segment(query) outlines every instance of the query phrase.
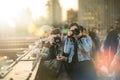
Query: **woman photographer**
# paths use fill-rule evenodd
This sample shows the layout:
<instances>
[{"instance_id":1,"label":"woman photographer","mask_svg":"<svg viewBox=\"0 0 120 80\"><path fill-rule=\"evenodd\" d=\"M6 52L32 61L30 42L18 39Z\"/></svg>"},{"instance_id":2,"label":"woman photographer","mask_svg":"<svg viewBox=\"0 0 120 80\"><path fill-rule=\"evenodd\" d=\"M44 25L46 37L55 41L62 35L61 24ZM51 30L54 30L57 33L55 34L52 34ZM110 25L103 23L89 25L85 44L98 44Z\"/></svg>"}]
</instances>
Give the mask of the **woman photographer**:
<instances>
[{"instance_id":1,"label":"woman photographer","mask_svg":"<svg viewBox=\"0 0 120 80\"><path fill-rule=\"evenodd\" d=\"M60 74L61 66L62 64L60 60L60 54L61 56L63 52L62 50L62 46L61 35L61 31L57 28L56 28L52 30L50 35L48 39L48 41L46 41L43 48L41 52L41 62L38 69L37 74L35 78L35 80L57 80ZM54 68L56 69L53 69L53 67L54 65L55 66Z\"/></svg>"},{"instance_id":2,"label":"woman photographer","mask_svg":"<svg viewBox=\"0 0 120 80\"><path fill-rule=\"evenodd\" d=\"M73 23L71 24L70 24L68 32L68 35L65 41L64 50L65 59L63 60L66 60L66 68L72 80L97 80L96 77L96 73L94 69L93 64L90 58L90 52L92 48L92 42L90 37L86 34L84 36L83 31L83 27L78 25L77 23Z\"/></svg>"}]
</instances>

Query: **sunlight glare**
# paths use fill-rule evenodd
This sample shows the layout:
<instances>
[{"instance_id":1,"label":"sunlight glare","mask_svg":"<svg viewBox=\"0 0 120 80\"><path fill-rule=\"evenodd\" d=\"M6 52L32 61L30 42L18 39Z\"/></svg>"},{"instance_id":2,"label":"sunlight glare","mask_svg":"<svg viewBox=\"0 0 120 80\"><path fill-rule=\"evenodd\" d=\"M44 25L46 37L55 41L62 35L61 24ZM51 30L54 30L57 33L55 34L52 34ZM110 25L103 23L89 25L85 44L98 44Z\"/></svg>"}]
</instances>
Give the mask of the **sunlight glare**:
<instances>
[{"instance_id":1,"label":"sunlight glare","mask_svg":"<svg viewBox=\"0 0 120 80\"><path fill-rule=\"evenodd\" d=\"M23 8L23 4L21 7L20 1L16 0L0 0L0 24L6 24L12 27L16 26L15 25L15 20L18 15L18 14Z\"/></svg>"},{"instance_id":2,"label":"sunlight glare","mask_svg":"<svg viewBox=\"0 0 120 80\"><path fill-rule=\"evenodd\" d=\"M46 9L45 5L47 1L48 0L30 0L28 6L31 10L32 12L32 17L35 18L35 19L40 17L41 16L47 17L46 16Z\"/></svg>"},{"instance_id":3,"label":"sunlight glare","mask_svg":"<svg viewBox=\"0 0 120 80\"><path fill-rule=\"evenodd\" d=\"M67 10L73 8L71 9L77 10L78 8L78 0L60 0L60 3L63 10L62 9L63 13L62 12L63 16L63 20L66 20L66 12Z\"/></svg>"},{"instance_id":4,"label":"sunlight glare","mask_svg":"<svg viewBox=\"0 0 120 80\"><path fill-rule=\"evenodd\" d=\"M45 17L46 16L46 12L45 5L47 0L28 0L30 1L26 0L0 0L0 26L2 24L6 24L11 27L15 27L16 18L21 16L19 15L24 9L29 8L32 14L32 18L34 19L35 18L40 18L40 16L44 16Z\"/></svg>"}]
</instances>

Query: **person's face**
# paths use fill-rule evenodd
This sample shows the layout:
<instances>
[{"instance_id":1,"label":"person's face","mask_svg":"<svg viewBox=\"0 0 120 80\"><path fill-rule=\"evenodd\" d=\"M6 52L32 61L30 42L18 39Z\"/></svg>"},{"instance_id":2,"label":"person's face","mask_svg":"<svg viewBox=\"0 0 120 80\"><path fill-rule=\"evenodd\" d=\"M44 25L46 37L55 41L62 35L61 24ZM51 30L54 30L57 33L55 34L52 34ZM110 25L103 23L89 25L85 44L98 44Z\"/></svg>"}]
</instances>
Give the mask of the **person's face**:
<instances>
[{"instance_id":1,"label":"person's face","mask_svg":"<svg viewBox=\"0 0 120 80\"><path fill-rule=\"evenodd\" d=\"M109 32L110 32L114 29L110 29Z\"/></svg>"},{"instance_id":2,"label":"person's face","mask_svg":"<svg viewBox=\"0 0 120 80\"><path fill-rule=\"evenodd\" d=\"M68 36L69 36L73 35L73 30L78 29L77 26L72 26L68 31Z\"/></svg>"},{"instance_id":3,"label":"person's face","mask_svg":"<svg viewBox=\"0 0 120 80\"><path fill-rule=\"evenodd\" d=\"M120 22L119 21L115 21L115 24L116 28L120 28Z\"/></svg>"},{"instance_id":4,"label":"person's face","mask_svg":"<svg viewBox=\"0 0 120 80\"><path fill-rule=\"evenodd\" d=\"M96 33L96 29L92 29L94 30L92 31Z\"/></svg>"},{"instance_id":5,"label":"person's face","mask_svg":"<svg viewBox=\"0 0 120 80\"><path fill-rule=\"evenodd\" d=\"M94 29L93 32L96 32L94 33L99 34L99 30L98 29Z\"/></svg>"}]
</instances>

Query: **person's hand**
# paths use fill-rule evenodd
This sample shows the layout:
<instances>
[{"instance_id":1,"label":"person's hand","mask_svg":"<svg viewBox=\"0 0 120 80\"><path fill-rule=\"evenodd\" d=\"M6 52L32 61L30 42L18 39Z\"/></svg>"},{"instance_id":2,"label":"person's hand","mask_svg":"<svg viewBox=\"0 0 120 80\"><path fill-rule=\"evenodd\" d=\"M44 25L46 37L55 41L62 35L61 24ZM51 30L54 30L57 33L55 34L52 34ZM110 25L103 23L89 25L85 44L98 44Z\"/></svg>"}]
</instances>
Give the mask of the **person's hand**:
<instances>
[{"instance_id":1,"label":"person's hand","mask_svg":"<svg viewBox=\"0 0 120 80\"><path fill-rule=\"evenodd\" d=\"M53 45L54 41L54 40L53 36L50 40L50 45Z\"/></svg>"},{"instance_id":2,"label":"person's hand","mask_svg":"<svg viewBox=\"0 0 120 80\"><path fill-rule=\"evenodd\" d=\"M68 60L67 59L67 57L63 56L57 56L57 60L64 61Z\"/></svg>"},{"instance_id":3,"label":"person's hand","mask_svg":"<svg viewBox=\"0 0 120 80\"><path fill-rule=\"evenodd\" d=\"M58 60L61 60L61 57L60 56L56 56L57 61Z\"/></svg>"},{"instance_id":4,"label":"person's hand","mask_svg":"<svg viewBox=\"0 0 120 80\"><path fill-rule=\"evenodd\" d=\"M50 36L49 39L44 43L47 44L43 46L49 46L53 44L54 40L54 36Z\"/></svg>"},{"instance_id":5,"label":"person's hand","mask_svg":"<svg viewBox=\"0 0 120 80\"><path fill-rule=\"evenodd\" d=\"M48 42L43 45L45 47L49 47L50 43L51 42Z\"/></svg>"}]
</instances>

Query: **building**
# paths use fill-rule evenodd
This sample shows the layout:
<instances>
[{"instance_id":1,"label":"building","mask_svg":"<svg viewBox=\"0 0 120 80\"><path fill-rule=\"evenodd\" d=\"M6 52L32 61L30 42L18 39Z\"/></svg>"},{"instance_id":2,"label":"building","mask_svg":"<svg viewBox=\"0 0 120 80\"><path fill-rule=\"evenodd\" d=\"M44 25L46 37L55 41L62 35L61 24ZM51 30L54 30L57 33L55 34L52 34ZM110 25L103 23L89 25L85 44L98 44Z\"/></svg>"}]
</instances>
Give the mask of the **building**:
<instances>
[{"instance_id":1,"label":"building","mask_svg":"<svg viewBox=\"0 0 120 80\"><path fill-rule=\"evenodd\" d=\"M78 19L78 13L77 15L78 12L72 9L69 9L67 12L67 22L76 22Z\"/></svg>"},{"instance_id":2,"label":"building","mask_svg":"<svg viewBox=\"0 0 120 80\"><path fill-rule=\"evenodd\" d=\"M62 22L62 12L61 7L59 1L60 0L48 0L47 5L46 3L47 11L47 12L49 24L58 24Z\"/></svg>"},{"instance_id":3,"label":"building","mask_svg":"<svg viewBox=\"0 0 120 80\"><path fill-rule=\"evenodd\" d=\"M105 25L108 27L112 26L113 24L114 26L114 21L119 17L120 19L120 1L118 0L106 0L104 1L105 9Z\"/></svg>"},{"instance_id":4,"label":"building","mask_svg":"<svg viewBox=\"0 0 120 80\"><path fill-rule=\"evenodd\" d=\"M113 25L114 25L115 18L116 20L119 16L120 18L120 4L119 6L120 1L118 0L78 0L78 19L79 23L80 23L89 27L96 26L96 27L100 27L107 28Z\"/></svg>"}]
</instances>

